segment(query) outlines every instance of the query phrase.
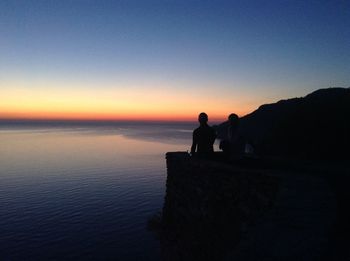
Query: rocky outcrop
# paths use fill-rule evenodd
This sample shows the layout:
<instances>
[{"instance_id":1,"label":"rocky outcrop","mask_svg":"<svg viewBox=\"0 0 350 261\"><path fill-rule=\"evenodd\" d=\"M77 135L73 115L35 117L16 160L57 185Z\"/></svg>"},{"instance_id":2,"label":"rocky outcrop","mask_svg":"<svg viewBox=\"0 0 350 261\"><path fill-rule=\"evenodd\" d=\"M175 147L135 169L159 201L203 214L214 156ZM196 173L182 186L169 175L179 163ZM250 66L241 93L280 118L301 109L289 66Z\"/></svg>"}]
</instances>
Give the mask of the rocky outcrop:
<instances>
[{"instance_id":1,"label":"rocky outcrop","mask_svg":"<svg viewBox=\"0 0 350 261\"><path fill-rule=\"evenodd\" d=\"M211 161L191 157L186 153L176 152L166 154L168 171L166 195L161 220L160 238L163 258L165 260L220 260L238 241L242 232L268 209L272 207L278 187L278 178L269 175L263 171L236 167L221 162Z\"/></svg>"},{"instance_id":2,"label":"rocky outcrop","mask_svg":"<svg viewBox=\"0 0 350 261\"><path fill-rule=\"evenodd\" d=\"M312 159L349 159L350 155L348 151L350 144L349 134L350 132L350 124L348 119L350 118L350 88L329 88L318 90L302 98L295 98L279 101L275 103L262 105L256 110L240 119L240 133L246 140L254 145L257 153L264 156L268 155ZM216 127L217 129L219 138L225 136L228 124L226 122Z\"/></svg>"},{"instance_id":3,"label":"rocky outcrop","mask_svg":"<svg viewBox=\"0 0 350 261\"><path fill-rule=\"evenodd\" d=\"M334 165L323 165L319 162L284 161L271 159L242 159L228 163L221 159L218 152L214 160L205 160L193 157L184 152L173 152L166 155L168 172L166 194L162 214L152 220L161 244L162 260L232 260L236 261L263 260L269 261L286 260L333 260L335 256L337 260L347 260L346 247L339 247L345 240L337 238L337 226L348 224L337 217L337 213L343 216L348 204L337 204L334 192L328 181L330 174L334 174ZM339 174L349 169L337 165Z\"/></svg>"}]
</instances>

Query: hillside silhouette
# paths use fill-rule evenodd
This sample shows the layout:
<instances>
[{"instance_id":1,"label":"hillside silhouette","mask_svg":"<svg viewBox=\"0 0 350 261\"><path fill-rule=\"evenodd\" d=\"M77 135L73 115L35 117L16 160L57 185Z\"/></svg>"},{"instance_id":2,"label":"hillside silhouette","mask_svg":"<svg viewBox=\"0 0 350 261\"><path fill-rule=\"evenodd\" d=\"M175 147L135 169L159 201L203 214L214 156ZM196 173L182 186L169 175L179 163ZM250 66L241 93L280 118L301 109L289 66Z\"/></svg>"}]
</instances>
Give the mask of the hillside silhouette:
<instances>
[{"instance_id":1,"label":"hillside silhouette","mask_svg":"<svg viewBox=\"0 0 350 261\"><path fill-rule=\"evenodd\" d=\"M262 105L256 110L240 119L240 132L249 142L253 144L258 154L283 157L285 156L309 159L344 159L349 158L350 108L350 88L329 88L325 89L320 89L301 98L295 98L279 101L275 103ZM228 123L224 122L217 127L219 138L223 136L227 128Z\"/></svg>"}]
</instances>

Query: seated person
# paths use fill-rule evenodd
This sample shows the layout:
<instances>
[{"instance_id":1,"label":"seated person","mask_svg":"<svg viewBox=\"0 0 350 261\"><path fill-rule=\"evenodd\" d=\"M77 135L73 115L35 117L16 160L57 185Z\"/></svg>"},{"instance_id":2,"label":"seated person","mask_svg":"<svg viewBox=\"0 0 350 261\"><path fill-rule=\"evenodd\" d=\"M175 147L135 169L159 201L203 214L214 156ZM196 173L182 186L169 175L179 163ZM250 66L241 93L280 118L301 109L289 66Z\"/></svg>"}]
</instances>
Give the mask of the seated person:
<instances>
[{"instance_id":1,"label":"seated person","mask_svg":"<svg viewBox=\"0 0 350 261\"><path fill-rule=\"evenodd\" d=\"M243 153L243 143L242 139L239 134L239 128L238 130L239 124L239 117L235 114L233 113L229 115L228 120L228 126L226 139L222 140L220 143L220 147L223 151L227 157L235 156L239 155Z\"/></svg>"},{"instance_id":2,"label":"seated person","mask_svg":"<svg viewBox=\"0 0 350 261\"><path fill-rule=\"evenodd\" d=\"M216 133L214 129L207 124L208 120L208 117L206 113L203 112L199 114L198 119L200 126L193 131L193 142L191 148L191 155L195 155L196 151L198 156L204 156L204 157L213 155L214 150L213 147L216 137Z\"/></svg>"}]
</instances>

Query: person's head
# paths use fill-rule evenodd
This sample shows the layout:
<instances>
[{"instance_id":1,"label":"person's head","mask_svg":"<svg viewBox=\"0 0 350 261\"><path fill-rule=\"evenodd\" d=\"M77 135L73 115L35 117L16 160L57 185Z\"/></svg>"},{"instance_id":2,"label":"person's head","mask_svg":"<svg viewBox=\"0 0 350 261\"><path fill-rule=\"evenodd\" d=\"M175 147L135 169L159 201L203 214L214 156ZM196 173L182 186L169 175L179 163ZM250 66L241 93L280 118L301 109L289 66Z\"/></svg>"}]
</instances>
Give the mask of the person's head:
<instances>
[{"instance_id":1,"label":"person's head","mask_svg":"<svg viewBox=\"0 0 350 261\"><path fill-rule=\"evenodd\" d=\"M239 118L236 114L232 113L228 116L228 120L231 125L237 125L239 120Z\"/></svg>"},{"instance_id":2,"label":"person's head","mask_svg":"<svg viewBox=\"0 0 350 261\"><path fill-rule=\"evenodd\" d=\"M205 113L203 112L199 114L198 119L199 122L202 126L202 124L206 124L208 121L208 115Z\"/></svg>"}]
</instances>

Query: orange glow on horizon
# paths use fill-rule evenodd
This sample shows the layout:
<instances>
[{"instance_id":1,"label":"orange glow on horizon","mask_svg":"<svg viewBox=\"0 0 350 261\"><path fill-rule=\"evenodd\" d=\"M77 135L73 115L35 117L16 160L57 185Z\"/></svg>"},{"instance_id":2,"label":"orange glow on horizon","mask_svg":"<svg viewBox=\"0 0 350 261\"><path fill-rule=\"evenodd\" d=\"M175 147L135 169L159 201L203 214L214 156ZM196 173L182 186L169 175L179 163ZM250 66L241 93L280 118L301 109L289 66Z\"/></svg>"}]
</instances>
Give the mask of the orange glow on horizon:
<instances>
[{"instance_id":1,"label":"orange glow on horizon","mask_svg":"<svg viewBox=\"0 0 350 261\"><path fill-rule=\"evenodd\" d=\"M218 91L210 89L198 92L198 90L187 89L178 90L170 88L153 86L143 86L138 88L130 86L122 88L121 87L109 88L87 88L80 86L73 86L62 88L53 84L46 88L44 84L36 86L28 85L27 87L25 83L8 83L0 92L2 99L0 106L0 119L65 120L132 120L161 121L197 121L197 117L200 112L206 112L209 116L209 122L218 122L225 121L228 115L233 112L242 116L255 109L255 104L252 104L252 99L248 97L244 97L233 100L231 95L219 93Z\"/></svg>"},{"instance_id":2,"label":"orange glow on horizon","mask_svg":"<svg viewBox=\"0 0 350 261\"><path fill-rule=\"evenodd\" d=\"M138 121L136 120L151 121L197 121L198 114L201 112L205 112L208 114L210 122L219 122L226 121L229 114L233 112L237 114L241 117L248 113L246 111L242 112L237 110L233 111L207 110L194 109L186 111L184 110L179 110L179 112L171 108L166 110L166 109L162 111L142 109L130 111L131 110L119 112L112 110L110 112L98 110L80 110L72 111L64 110L60 111L58 110L54 111L36 110L30 109L13 111L7 110L0 110L0 119L16 119L39 120L125 120Z\"/></svg>"},{"instance_id":3,"label":"orange glow on horizon","mask_svg":"<svg viewBox=\"0 0 350 261\"><path fill-rule=\"evenodd\" d=\"M120 114L120 115L111 113L109 114L104 113L104 114L96 112L97 113L73 113L65 114L57 112L58 113L48 113L40 112L34 113L12 112L7 113L0 113L0 119L29 120L97 120L104 121L102 120L110 121L117 120L124 121L183 121L188 121L192 122L197 120L198 114L201 112L190 114L160 114L156 115L140 114L132 114L126 115ZM227 120L227 116L225 114L224 116L215 114L211 114L207 112L209 116L209 122L221 122Z\"/></svg>"}]
</instances>

